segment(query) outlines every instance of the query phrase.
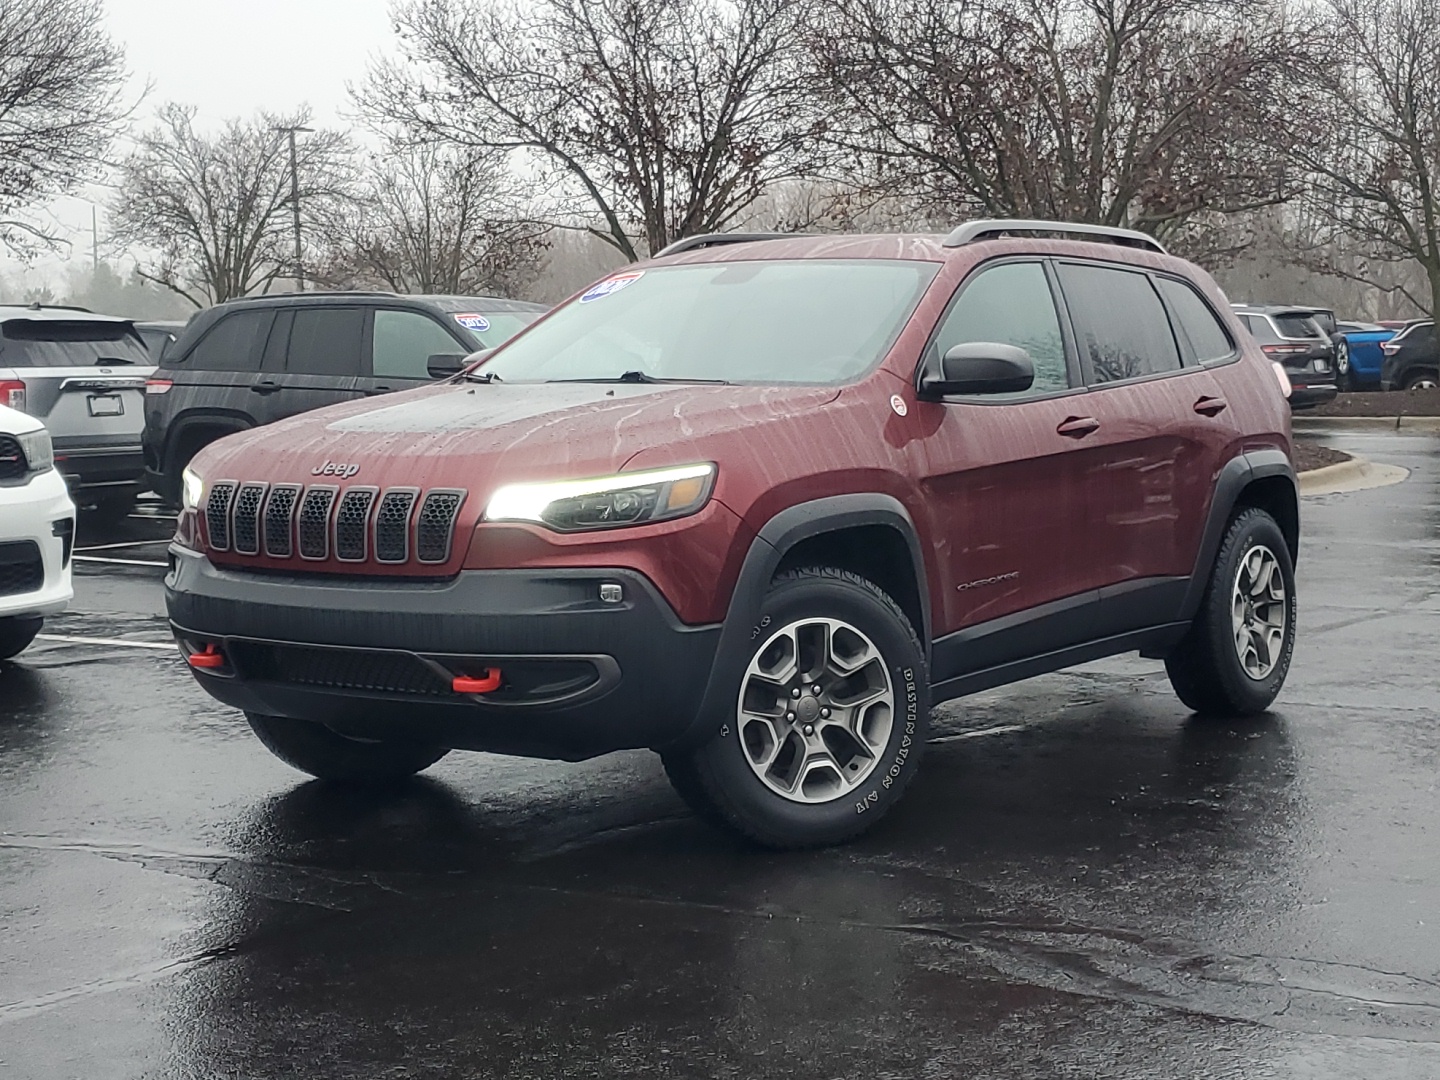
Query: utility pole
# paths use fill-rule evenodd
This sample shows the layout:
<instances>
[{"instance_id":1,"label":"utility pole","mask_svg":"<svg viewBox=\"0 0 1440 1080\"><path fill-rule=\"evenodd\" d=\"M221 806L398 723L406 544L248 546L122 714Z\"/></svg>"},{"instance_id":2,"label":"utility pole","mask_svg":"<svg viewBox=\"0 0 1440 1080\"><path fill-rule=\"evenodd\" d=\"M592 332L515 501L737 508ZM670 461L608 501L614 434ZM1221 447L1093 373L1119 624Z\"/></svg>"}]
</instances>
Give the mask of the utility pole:
<instances>
[{"instance_id":1,"label":"utility pole","mask_svg":"<svg viewBox=\"0 0 1440 1080\"><path fill-rule=\"evenodd\" d=\"M287 126L274 129L288 134L290 178L291 182L291 201L294 247L294 261L293 268L297 291L304 291L305 287L302 257L302 248L300 202L298 182L297 143L297 133L305 133L314 130L301 126Z\"/></svg>"}]
</instances>

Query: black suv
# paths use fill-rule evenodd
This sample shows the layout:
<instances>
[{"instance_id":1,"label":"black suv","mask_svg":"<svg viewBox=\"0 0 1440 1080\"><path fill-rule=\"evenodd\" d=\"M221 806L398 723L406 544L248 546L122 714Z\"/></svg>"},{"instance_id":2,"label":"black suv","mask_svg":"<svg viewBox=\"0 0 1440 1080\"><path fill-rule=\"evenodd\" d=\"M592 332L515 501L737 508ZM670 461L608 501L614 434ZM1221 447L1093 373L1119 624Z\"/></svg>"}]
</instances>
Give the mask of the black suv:
<instances>
[{"instance_id":1,"label":"black suv","mask_svg":"<svg viewBox=\"0 0 1440 1080\"><path fill-rule=\"evenodd\" d=\"M548 310L542 305L489 297L410 296L373 292L279 294L233 301L198 313L187 323L146 385L146 413L143 440L146 475L154 491L178 503L182 470L199 449L225 435L354 398L413 388L434 378L456 372L469 353L497 347Z\"/></svg>"},{"instance_id":2,"label":"black suv","mask_svg":"<svg viewBox=\"0 0 1440 1080\"><path fill-rule=\"evenodd\" d=\"M1395 336L1380 345L1384 356L1381 373L1381 385L1384 390L1408 390L1433 388L1440 384L1440 344L1433 321L1417 321L1408 325Z\"/></svg>"},{"instance_id":3,"label":"black suv","mask_svg":"<svg viewBox=\"0 0 1440 1080\"><path fill-rule=\"evenodd\" d=\"M1252 334L1265 354L1284 368L1291 384L1290 402L1292 409L1312 407L1333 400L1337 395L1335 360L1336 350L1332 339L1333 315L1309 307L1235 304L1233 308L1236 316ZM1318 315L1330 317L1332 331L1327 331Z\"/></svg>"}]
</instances>

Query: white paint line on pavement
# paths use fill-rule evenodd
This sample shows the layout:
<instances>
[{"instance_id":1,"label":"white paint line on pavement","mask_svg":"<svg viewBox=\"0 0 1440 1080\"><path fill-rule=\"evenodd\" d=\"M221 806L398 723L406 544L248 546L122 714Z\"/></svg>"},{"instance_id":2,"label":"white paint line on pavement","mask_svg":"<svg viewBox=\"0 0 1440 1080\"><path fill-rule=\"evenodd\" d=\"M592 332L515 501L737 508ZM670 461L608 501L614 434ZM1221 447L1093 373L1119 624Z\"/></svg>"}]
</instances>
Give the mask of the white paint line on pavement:
<instances>
[{"instance_id":1,"label":"white paint line on pavement","mask_svg":"<svg viewBox=\"0 0 1440 1080\"><path fill-rule=\"evenodd\" d=\"M81 561L97 563L168 568L168 563L159 561L135 560L111 558L76 554L72 557L76 561Z\"/></svg>"},{"instance_id":2,"label":"white paint line on pavement","mask_svg":"<svg viewBox=\"0 0 1440 1080\"><path fill-rule=\"evenodd\" d=\"M173 643L146 642L122 639L85 637L65 635L58 635L41 633L37 636L39 640L78 644L86 644L104 646L122 646L156 650L175 651L177 646Z\"/></svg>"},{"instance_id":3,"label":"white paint line on pavement","mask_svg":"<svg viewBox=\"0 0 1440 1080\"><path fill-rule=\"evenodd\" d=\"M96 545L87 545L75 548L77 553L89 552L158 544L169 544L169 538L164 539L144 540Z\"/></svg>"},{"instance_id":4,"label":"white paint line on pavement","mask_svg":"<svg viewBox=\"0 0 1440 1080\"><path fill-rule=\"evenodd\" d=\"M1016 724L1006 724L983 729L963 732L935 737L929 740L930 744L998 735L1023 730L1026 725Z\"/></svg>"}]
</instances>

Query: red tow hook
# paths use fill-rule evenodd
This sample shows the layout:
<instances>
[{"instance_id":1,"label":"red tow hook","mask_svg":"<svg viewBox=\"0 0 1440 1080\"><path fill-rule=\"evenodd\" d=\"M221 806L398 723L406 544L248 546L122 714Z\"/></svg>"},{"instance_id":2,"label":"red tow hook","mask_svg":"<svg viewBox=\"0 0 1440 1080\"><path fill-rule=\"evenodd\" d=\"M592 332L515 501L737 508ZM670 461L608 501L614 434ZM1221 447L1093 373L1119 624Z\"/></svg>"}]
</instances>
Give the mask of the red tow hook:
<instances>
[{"instance_id":1,"label":"red tow hook","mask_svg":"<svg viewBox=\"0 0 1440 1080\"><path fill-rule=\"evenodd\" d=\"M207 643L202 652L190 654L186 659L193 668L212 669L224 667L226 663L225 658L214 643Z\"/></svg>"},{"instance_id":2,"label":"red tow hook","mask_svg":"<svg viewBox=\"0 0 1440 1080\"><path fill-rule=\"evenodd\" d=\"M452 690L457 693L472 694L493 692L500 687L502 679L502 672L498 669L486 669L482 677L477 678L466 676L455 676L452 681Z\"/></svg>"}]
</instances>

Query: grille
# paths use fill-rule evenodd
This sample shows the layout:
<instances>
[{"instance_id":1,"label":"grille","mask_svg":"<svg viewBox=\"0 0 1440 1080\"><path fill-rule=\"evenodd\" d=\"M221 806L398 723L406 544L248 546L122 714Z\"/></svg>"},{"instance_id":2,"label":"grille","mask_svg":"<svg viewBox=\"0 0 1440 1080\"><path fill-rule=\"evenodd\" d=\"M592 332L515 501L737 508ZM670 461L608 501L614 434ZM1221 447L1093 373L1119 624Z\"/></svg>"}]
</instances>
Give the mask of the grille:
<instances>
[{"instance_id":1,"label":"grille","mask_svg":"<svg viewBox=\"0 0 1440 1080\"><path fill-rule=\"evenodd\" d=\"M416 524L416 558L423 563L443 563L449 558L453 526L464 496L463 492L449 491L431 491L426 495L419 512Z\"/></svg>"},{"instance_id":2,"label":"grille","mask_svg":"<svg viewBox=\"0 0 1440 1080\"><path fill-rule=\"evenodd\" d=\"M264 515L264 545L267 556L278 558L289 558L292 554L292 518L300 490L299 485L277 485L271 492Z\"/></svg>"},{"instance_id":3,"label":"grille","mask_svg":"<svg viewBox=\"0 0 1440 1080\"><path fill-rule=\"evenodd\" d=\"M451 697L450 685L417 658L406 653L337 649L320 649L303 646L250 642L232 642L227 649L244 675L255 680L306 686L374 693Z\"/></svg>"},{"instance_id":4,"label":"grille","mask_svg":"<svg viewBox=\"0 0 1440 1080\"><path fill-rule=\"evenodd\" d=\"M413 490L393 489L386 492L379 504L375 518L375 557L377 561L387 563L404 563L408 557L410 513L419 494Z\"/></svg>"},{"instance_id":5,"label":"grille","mask_svg":"<svg viewBox=\"0 0 1440 1080\"><path fill-rule=\"evenodd\" d=\"M28 471L28 464L17 439L7 434L0 434L0 481L14 479L25 475Z\"/></svg>"},{"instance_id":6,"label":"grille","mask_svg":"<svg viewBox=\"0 0 1440 1080\"><path fill-rule=\"evenodd\" d=\"M33 540L0 543L0 596L16 595L38 591L44 585L44 567L39 546Z\"/></svg>"},{"instance_id":7,"label":"grille","mask_svg":"<svg viewBox=\"0 0 1440 1080\"><path fill-rule=\"evenodd\" d=\"M212 485L206 504L206 522L209 545L213 550L222 551L228 550L230 546L229 512L236 485L235 481L219 481Z\"/></svg>"},{"instance_id":8,"label":"grille","mask_svg":"<svg viewBox=\"0 0 1440 1080\"><path fill-rule=\"evenodd\" d=\"M333 487L311 487L306 491L298 517L298 544L301 557L313 560L324 560L328 554L329 519L331 507L336 497L337 489Z\"/></svg>"},{"instance_id":9,"label":"grille","mask_svg":"<svg viewBox=\"0 0 1440 1080\"><path fill-rule=\"evenodd\" d=\"M232 545L235 553L251 555L259 554L259 523L260 511L268 485L260 482L242 483L235 498L232 519Z\"/></svg>"},{"instance_id":10,"label":"grille","mask_svg":"<svg viewBox=\"0 0 1440 1080\"><path fill-rule=\"evenodd\" d=\"M335 557L342 561L357 562L366 560L369 512L377 493L375 488L352 488L347 490L341 500L335 515Z\"/></svg>"}]
</instances>

